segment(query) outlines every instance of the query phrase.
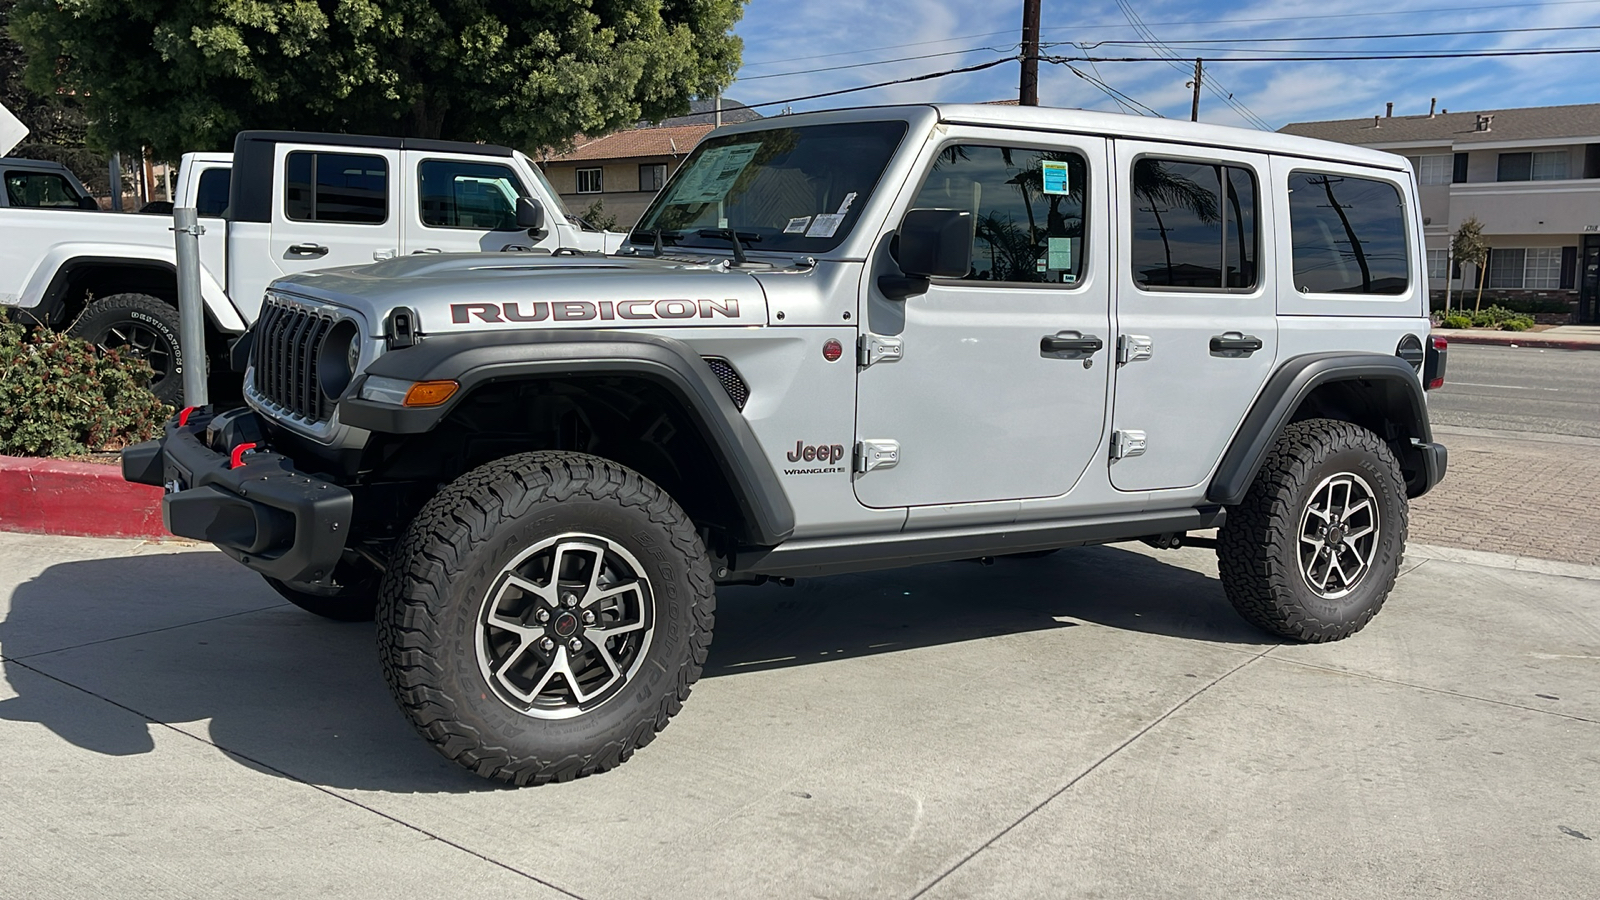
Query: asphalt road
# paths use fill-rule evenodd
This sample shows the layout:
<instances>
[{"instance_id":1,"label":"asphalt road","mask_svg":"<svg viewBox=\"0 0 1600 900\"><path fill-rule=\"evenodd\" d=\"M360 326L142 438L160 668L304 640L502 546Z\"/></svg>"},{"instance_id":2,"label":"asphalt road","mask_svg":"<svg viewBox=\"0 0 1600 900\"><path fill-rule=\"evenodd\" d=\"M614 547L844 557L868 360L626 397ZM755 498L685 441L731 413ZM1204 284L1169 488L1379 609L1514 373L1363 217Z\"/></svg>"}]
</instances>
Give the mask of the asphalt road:
<instances>
[{"instance_id":1,"label":"asphalt road","mask_svg":"<svg viewBox=\"0 0 1600 900\"><path fill-rule=\"evenodd\" d=\"M1430 418L1435 425L1600 438L1600 352L1581 350L1554 350L1457 344L1450 348L1445 387L1430 394Z\"/></svg>"}]
</instances>

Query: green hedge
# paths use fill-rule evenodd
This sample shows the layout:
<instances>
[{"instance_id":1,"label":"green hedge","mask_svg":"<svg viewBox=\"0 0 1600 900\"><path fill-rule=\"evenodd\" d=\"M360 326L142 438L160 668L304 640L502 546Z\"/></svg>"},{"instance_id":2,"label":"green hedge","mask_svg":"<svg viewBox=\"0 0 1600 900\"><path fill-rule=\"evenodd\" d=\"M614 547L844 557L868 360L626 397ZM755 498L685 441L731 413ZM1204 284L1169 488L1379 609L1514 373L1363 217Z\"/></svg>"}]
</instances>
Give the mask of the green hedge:
<instances>
[{"instance_id":1,"label":"green hedge","mask_svg":"<svg viewBox=\"0 0 1600 900\"><path fill-rule=\"evenodd\" d=\"M154 373L144 361L121 356L114 351L101 354L90 343L45 329L35 329L0 319L0 454L27 456L66 456L123 446L152 437L171 412L145 388Z\"/></svg>"}]
</instances>

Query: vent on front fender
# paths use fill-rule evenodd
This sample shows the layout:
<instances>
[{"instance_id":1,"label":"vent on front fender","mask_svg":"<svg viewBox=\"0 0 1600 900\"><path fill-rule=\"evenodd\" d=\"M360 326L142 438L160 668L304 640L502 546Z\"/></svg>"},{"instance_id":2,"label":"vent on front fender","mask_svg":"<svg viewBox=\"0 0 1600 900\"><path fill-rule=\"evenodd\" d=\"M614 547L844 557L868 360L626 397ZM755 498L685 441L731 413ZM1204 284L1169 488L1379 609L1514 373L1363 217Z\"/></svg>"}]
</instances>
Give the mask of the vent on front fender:
<instances>
[{"instance_id":1,"label":"vent on front fender","mask_svg":"<svg viewBox=\"0 0 1600 900\"><path fill-rule=\"evenodd\" d=\"M749 396L749 388L737 371L727 359L719 357L703 357L703 361L709 366L738 410L743 411Z\"/></svg>"}]
</instances>

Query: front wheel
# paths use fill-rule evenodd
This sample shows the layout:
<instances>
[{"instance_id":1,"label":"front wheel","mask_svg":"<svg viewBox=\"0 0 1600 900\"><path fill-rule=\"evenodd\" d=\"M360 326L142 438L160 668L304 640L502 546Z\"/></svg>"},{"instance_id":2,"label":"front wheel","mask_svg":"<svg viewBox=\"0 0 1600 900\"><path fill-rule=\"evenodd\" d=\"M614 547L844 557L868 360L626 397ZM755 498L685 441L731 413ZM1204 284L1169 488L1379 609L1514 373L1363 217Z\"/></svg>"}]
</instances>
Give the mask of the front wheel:
<instances>
[{"instance_id":1,"label":"front wheel","mask_svg":"<svg viewBox=\"0 0 1600 900\"><path fill-rule=\"evenodd\" d=\"M146 294L125 293L107 296L91 302L68 330L71 335L93 343L102 350L115 350L122 354L144 360L154 370L148 388L163 404L181 406L184 359L179 338L180 326L178 309L160 299Z\"/></svg>"},{"instance_id":2,"label":"front wheel","mask_svg":"<svg viewBox=\"0 0 1600 900\"><path fill-rule=\"evenodd\" d=\"M379 602L378 635L384 673L396 700L418 730L440 753L480 775L520 785L569 780L612 769L654 738L680 708L704 665L713 630L714 596L709 561L692 522L665 492L639 474L603 459L578 453L538 452L514 455L478 468L455 480L425 505L404 536L386 577Z\"/></svg>"},{"instance_id":3,"label":"front wheel","mask_svg":"<svg viewBox=\"0 0 1600 900\"><path fill-rule=\"evenodd\" d=\"M1400 468L1386 443L1369 430L1348 422L1314 418L1287 426L1240 505L1229 509L1218 539L1219 574L1230 602L1246 620L1272 634L1297 641L1322 642L1341 639L1361 630L1382 607L1397 578L1407 533L1407 500Z\"/></svg>"}]
</instances>

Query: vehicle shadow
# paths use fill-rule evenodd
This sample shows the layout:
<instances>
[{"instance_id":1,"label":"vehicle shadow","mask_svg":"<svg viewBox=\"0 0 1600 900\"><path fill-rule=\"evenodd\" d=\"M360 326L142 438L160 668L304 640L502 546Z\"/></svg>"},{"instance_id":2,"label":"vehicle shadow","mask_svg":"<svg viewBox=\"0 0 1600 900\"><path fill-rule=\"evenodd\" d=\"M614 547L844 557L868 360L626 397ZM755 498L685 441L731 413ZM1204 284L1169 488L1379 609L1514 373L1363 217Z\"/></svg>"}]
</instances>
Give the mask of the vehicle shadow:
<instances>
[{"instance_id":1,"label":"vehicle shadow","mask_svg":"<svg viewBox=\"0 0 1600 900\"><path fill-rule=\"evenodd\" d=\"M53 566L15 590L0 635L5 677L16 696L0 701L0 720L39 723L79 748L114 757L153 751L153 730L168 725L210 741L252 768L329 787L408 792L464 792L497 789L432 752L395 708L378 669L371 625L330 623L282 603L257 577L215 553L79 561ZM1215 578L1127 550L1102 547L1070 550L1040 560L1002 559L992 566L952 563L899 571L809 579L794 587L729 587L719 592L716 639L704 675L711 678L1090 623L1193 640L1256 644L1271 642L1233 614ZM232 606L210 619L203 613L175 619L189 624L153 626L139 618L161 603L175 604L226 598ZM112 618L115 636L76 647L60 623ZM128 713L109 706L62 702L67 688L52 678L122 706ZM119 585L110 597L102 587Z\"/></svg>"}]
</instances>

